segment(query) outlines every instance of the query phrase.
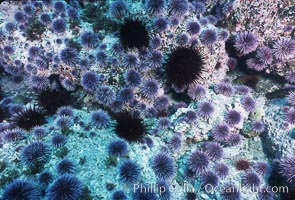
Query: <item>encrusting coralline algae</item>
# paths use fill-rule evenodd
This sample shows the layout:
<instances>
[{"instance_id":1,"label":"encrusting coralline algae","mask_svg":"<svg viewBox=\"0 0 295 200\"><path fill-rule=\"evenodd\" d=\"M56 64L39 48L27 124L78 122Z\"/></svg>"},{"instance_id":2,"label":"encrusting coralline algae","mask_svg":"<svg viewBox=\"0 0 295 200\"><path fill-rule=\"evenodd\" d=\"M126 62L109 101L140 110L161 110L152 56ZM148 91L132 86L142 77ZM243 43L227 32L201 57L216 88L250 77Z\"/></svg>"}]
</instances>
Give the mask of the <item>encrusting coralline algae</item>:
<instances>
[{"instance_id":1,"label":"encrusting coralline algae","mask_svg":"<svg viewBox=\"0 0 295 200\"><path fill-rule=\"evenodd\" d=\"M33 0L13 1L7 0L0 3L0 69L1 75L0 110L0 195L3 200L24 199L35 200L39 199L62 200L89 199L132 200L220 199L224 200L255 199L259 200L290 199L295 196L295 146L294 142L295 118L294 98L295 68L294 12L292 0L249 1L243 0L112 0L105 1L81 0Z\"/></svg>"}]
</instances>

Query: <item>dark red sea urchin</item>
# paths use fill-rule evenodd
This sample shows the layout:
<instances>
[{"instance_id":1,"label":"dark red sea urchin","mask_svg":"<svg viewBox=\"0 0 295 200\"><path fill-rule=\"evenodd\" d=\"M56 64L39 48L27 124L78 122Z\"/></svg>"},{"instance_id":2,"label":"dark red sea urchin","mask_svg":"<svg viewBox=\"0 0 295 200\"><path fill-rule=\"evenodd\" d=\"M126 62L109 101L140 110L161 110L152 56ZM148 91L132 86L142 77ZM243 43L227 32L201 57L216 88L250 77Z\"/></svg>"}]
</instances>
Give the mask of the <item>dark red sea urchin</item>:
<instances>
[{"instance_id":1,"label":"dark red sea urchin","mask_svg":"<svg viewBox=\"0 0 295 200\"><path fill-rule=\"evenodd\" d=\"M39 125L43 125L46 122L44 110L42 108L38 107L29 107L31 108L27 108L18 112L14 115L13 115L11 119L12 123L23 129L28 130L29 130L34 127Z\"/></svg>"},{"instance_id":2,"label":"dark red sea urchin","mask_svg":"<svg viewBox=\"0 0 295 200\"><path fill-rule=\"evenodd\" d=\"M124 48L126 49L131 48L129 49L138 48L147 47L149 43L149 34L145 26L144 22L143 22L139 20L127 19L124 24L121 25L120 32L120 40Z\"/></svg>"},{"instance_id":3,"label":"dark red sea urchin","mask_svg":"<svg viewBox=\"0 0 295 200\"><path fill-rule=\"evenodd\" d=\"M201 77L204 70L204 59L202 53L200 49L196 49L184 47L179 47L174 50L171 53L168 57L168 59L166 63L166 71L167 79L168 83L172 85L177 90L181 91L185 89L190 85L196 83Z\"/></svg>"},{"instance_id":4,"label":"dark red sea urchin","mask_svg":"<svg viewBox=\"0 0 295 200\"><path fill-rule=\"evenodd\" d=\"M114 113L113 117L116 121L116 122L114 126L115 133L120 137L130 142L134 142L138 141L143 138L143 137L147 132L147 127L144 123L142 118L131 114L132 113L124 112L119 112L121 113Z\"/></svg>"}]
</instances>

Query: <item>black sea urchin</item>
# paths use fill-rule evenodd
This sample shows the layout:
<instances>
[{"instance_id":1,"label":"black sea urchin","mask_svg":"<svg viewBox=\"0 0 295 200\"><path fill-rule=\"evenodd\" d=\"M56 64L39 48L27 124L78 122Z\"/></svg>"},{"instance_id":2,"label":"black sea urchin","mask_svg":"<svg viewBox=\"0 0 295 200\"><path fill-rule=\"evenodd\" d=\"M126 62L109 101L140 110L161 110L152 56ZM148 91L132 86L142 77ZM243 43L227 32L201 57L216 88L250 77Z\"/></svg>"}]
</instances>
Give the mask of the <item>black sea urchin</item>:
<instances>
[{"instance_id":1,"label":"black sea urchin","mask_svg":"<svg viewBox=\"0 0 295 200\"><path fill-rule=\"evenodd\" d=\"M149 43L149 34L145 26L144 22L143 22L139 20L127 19L124 24L121 25L120 32L120 40L124 48L138 48L147 47Z\"/></svg>"},{"instance_id":2,"label":"black sea urchin","mask_svg":"<svg viewBox=\"0 0 295 200\"><path fill-rule=\"evenodd\" d=\"M29 107L18 112L14 115L12 117L12 123L23 129L28 130L29 130L34 127L39 125L43 125L46 122L44 110L42 108L38 107Z\"/></svg>"},{"instance_id":3,"label":"black sea urchin","mask_svg":"<svg viewBox=\"0 0 295 200\"><path fill-rule=\"evenodd\" d=\"M55 114L55 113L59 107L73 104L73 98L70 92L63 90L57 91L59 90L44 90L46 91L42 91L38 94L37 98L39 105L43 107L49 114Z\"/></svg>"},{"instance_id":4,"label":"black sea urchin","mask_svg":"<svg viewBox=\"0 0 295 200\"><path fill-rule=\"evenodd\" d=\"M143 137L147 131L147 127L144 123L142 118L131 114L131 113L126 112L122 112L120 113L116 113L113 118L116 120L116 123L114 127L116 134L120 137L130 142L134 142L138 141L143 138Z\"/></svg>"},{"instance_id":5,"label":"black sea urchin","mask_svg":"<svg viewBox=\"0 0 295 200\"><path fill-rule=\"evenodd\" d=\"M168 57L168 59L166 65L166 70L167 80L169 84L173 85L175 89L183 90L184 89L188 86L197 82L197 80L201 78L202 73L204 70L204 59L200 49L195 49L184 47L177 47Z\"/></svg>"}]
</instances>

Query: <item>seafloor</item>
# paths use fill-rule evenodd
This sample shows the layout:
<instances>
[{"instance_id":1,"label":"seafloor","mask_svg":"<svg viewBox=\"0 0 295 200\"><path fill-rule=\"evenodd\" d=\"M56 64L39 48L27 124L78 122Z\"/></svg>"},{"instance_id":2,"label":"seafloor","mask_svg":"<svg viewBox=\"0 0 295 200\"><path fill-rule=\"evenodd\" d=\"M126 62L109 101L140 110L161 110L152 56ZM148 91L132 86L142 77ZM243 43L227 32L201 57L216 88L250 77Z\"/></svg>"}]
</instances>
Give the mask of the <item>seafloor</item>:
<instances>
[{"instance_id":1,"label":"seafloor","mask_svg":"<svg viewBox=\"0 0 295 200\"><path fill-rule=\"evenodd\" d=\"M1 0L0 13L0 200L97 200L101 199L116 200L194 200L199 199L230 200L295 200L295 0L63 0Z\"/></svg>"}]
</instances>

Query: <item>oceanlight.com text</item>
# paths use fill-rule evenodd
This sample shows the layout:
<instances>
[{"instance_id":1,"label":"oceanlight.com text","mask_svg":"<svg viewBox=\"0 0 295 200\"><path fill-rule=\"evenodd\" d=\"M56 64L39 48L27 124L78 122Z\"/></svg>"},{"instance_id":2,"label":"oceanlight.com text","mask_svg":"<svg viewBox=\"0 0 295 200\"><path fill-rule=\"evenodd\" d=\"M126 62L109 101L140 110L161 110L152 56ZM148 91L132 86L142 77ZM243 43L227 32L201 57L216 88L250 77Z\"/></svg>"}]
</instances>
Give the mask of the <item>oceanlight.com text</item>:
<instances>
[{"instance_id":1,"label":"oceanlight.com text","mask_svg":"<svg viewBox=\"0 0 295 200\"><path fill-rule=\"evenodd\" d=\"M166 186L160 185L156 183L146 184L142 184L138 183L133 185L133 192L150 193L157 193L159 194L167 192L165 191L170 191L171 193L175 193L184 192L182 193L193 192L198 193L202 191L212 194L219 192L233 193L233 192L237 191L242 193L249 190L256 193L263 192L283 193L287 193L290 191L289 190L288 186L261 186L257 187L257 186L246 187L242 185L235 185L235 187L225 186L227 185L214 187L212 184L201 185L198 187L193 187L185 182L183 185L170 185Z\"/></svg>"}]
</instances>

